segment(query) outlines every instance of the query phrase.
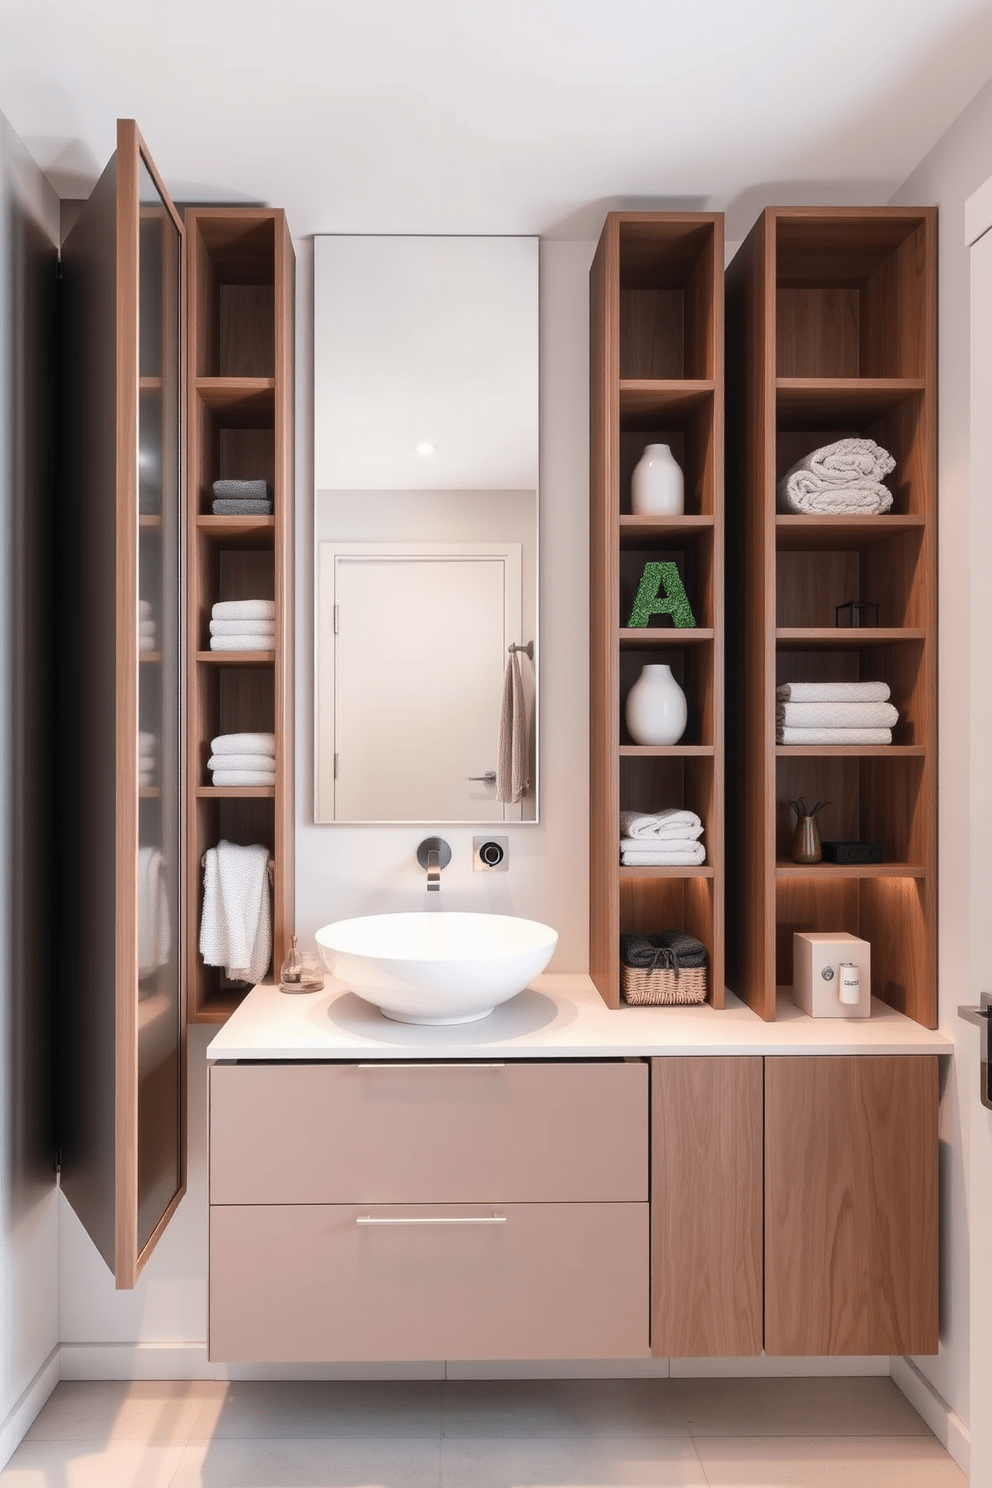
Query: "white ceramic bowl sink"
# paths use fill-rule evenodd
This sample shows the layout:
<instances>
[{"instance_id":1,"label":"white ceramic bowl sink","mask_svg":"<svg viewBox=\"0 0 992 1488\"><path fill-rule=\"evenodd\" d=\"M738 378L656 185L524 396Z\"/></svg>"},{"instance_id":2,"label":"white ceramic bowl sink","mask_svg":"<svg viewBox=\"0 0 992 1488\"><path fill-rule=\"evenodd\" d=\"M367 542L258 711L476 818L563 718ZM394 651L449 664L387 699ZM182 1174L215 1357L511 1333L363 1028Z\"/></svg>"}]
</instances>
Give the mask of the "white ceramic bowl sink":
<instances>
[{"instance_id":1,"label":"white ceramic bowl sink","mask_svg":"<svg viewBox=\"0 0 992 1488\"><path fill-rule=\"evenodd\" d=\"M489 1015L495 1006L515 996L549 963L558 939L557 932L539 922L502 915L445 911L380 914L336 922L320 928L315 935L327 969L353 992L396 1021L424 1024L454 1024L479 1020Z\"/></svg>"}]
</instances>

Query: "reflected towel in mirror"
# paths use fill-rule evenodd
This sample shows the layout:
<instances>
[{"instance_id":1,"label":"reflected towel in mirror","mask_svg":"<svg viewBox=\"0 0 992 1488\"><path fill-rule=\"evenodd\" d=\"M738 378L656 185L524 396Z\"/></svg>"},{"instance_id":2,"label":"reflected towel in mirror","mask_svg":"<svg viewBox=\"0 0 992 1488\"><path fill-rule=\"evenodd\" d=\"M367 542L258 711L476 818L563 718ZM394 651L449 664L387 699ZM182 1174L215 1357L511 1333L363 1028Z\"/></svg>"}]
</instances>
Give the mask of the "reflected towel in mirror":
<instances>
[{"instance_id":1,"label":"reflected towel in mirror","mask_svg":"<svg viewBox=\"0 0 992 1488\"><path fill-rule=\"evenodd\" d=\"M505 803L518 803L529 787L526 705L518 650L511 648L506 667L500 713L497 758L496 799Z\"/></svg>"}]
</instances>

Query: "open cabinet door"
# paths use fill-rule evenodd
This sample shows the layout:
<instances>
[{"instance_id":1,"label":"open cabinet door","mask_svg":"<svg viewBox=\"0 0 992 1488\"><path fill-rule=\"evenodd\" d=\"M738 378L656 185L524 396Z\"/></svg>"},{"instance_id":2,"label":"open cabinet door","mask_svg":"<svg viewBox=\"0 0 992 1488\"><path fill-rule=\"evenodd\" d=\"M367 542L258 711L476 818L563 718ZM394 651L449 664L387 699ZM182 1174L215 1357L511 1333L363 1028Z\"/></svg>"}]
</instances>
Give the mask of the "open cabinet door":
<instances>
[{"instance_id":1,"label":"open cabinet door","mask_svg":"<svg viewBox=\"0 0 992 1488\"><path fill-rule=\"evenodd\" d=\"M118 148L62 246L61 798L61 1137L63 1190L121 1287L131 1288L185 1190L185 1009L182 983L182 640L184 303L183 227L133 121L118 121Z\"/></svg>"}]
</instances>

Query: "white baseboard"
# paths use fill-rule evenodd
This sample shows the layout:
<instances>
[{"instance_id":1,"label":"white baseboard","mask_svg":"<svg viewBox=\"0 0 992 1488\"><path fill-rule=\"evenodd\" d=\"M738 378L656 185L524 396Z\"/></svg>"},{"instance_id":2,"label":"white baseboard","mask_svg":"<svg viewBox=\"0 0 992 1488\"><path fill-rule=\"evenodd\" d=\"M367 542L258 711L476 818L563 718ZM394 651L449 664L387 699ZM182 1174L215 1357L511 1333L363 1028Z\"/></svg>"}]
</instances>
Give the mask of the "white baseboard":
<instances>
[{"instance_id":1,"label":"white baseboard","mask_svg":"<svg viewBox=\"0 0 992 1488\"><path fill-rule=\"evenodd\" d=\"M337 1364L307 1363L227 1364L209 1362L204 1342L175 1343L103 1344L62 1344L61 1349L61 1378L75 1380L227 1380L411 1380L444 1378L444 1363L357 1363Z\"/></svg>"},{"instance_id":2,"label":"white baseboard","mask_svg":"<svg viewBox=\"0 0 992 1488\"><path fill-rule=\"evenodd\" d=\"M893 1380L964 1473L970 1477L970 1429L952 1409L909 1357L903 1356L892 1356L890 1371Z\"/></svg>"},{"instance_id":3,"label":"white baseboard","mask_svg":"<svg viewBox=\"0 0 992 1488\"><path fill-rule=\"evenodd\" d=\"M56 1386L60 1377L60 1351L57 1345L39 1369L12 1409L0 1424L0 1471L5 1466Z\"/></svg>"},{"instance_id":4,"label":"white baseboard","mask_svg":"<svg viewBox=\"0 0 992 1488\"><path fill-rule=\"evenodd\" d=\"M735 1358L695 1358L671 1359L671 1378L771 1378L790 1377L887 1376L890 1372L890 1356L775 1357L763 1355L755 1357Z\"/></svg>"}]
</instances>

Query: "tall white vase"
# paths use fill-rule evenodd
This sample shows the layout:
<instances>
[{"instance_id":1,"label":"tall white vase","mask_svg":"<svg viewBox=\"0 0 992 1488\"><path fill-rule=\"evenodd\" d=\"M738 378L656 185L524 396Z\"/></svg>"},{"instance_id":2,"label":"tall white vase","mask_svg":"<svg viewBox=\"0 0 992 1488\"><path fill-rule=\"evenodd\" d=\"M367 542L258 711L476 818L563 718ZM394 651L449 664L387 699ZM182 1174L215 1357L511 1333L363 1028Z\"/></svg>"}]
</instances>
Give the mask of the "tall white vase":
<instances>
[{"instance_id":1,"label":"tall white vase","mask_svg":"<svg viewBox=\"0 0 992 1488\"><path fill-rule=\"evenodd\" d=\"M647 664L643 668L627 697L625 714L628 731L636 743L647 745L675 744L682 737L687 723L687 704L685 695L667 664Z\"/></svg>"},{"instance_id":2,"label":"tall white vase","mask_svg":"<svg viewBox=\"0 0 992 1488\"><path fill-rule=\"evenodd\" d=\"M667 444L648 444L632 474L631 507L634 515L678 515L684 512L684 484L683 473Z\"/></svg>"}]
</instances>

